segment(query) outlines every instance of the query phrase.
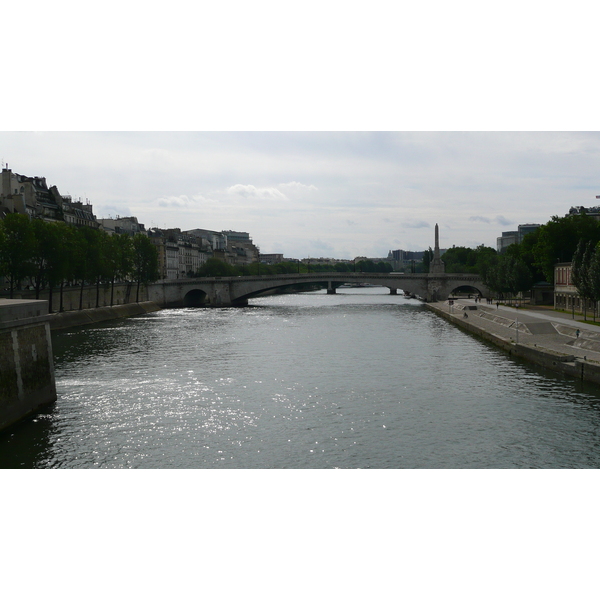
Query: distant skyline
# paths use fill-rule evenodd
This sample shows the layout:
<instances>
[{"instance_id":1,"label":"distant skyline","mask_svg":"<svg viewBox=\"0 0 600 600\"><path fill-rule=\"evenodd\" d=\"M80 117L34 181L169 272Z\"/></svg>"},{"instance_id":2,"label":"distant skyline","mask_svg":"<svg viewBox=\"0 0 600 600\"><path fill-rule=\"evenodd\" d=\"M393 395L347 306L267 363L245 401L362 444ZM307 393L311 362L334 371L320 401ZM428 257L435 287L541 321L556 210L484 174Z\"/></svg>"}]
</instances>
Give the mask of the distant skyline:
<instances>
[{"instance_id":1,"label":"distant skyline","mask_svg":"<svg viewBox=\"0 0 600 600\"><path fill-rule=\"evenodd\" d=\"M63 194L90 201L98 218L134 216L147 227L248 231L263 253L283 253L287 258L385 256L390 249L419 250L433 247L435 222L440 224L440 247L485 245L494 247L502 231L516 229L518 224L547 222L553 215L563 216L574 205L594 206L600 189L600 133L422 132L222 132L0 132L0 158L15 172L29 176L43 176Z\"/></svg>"}]
</instances>

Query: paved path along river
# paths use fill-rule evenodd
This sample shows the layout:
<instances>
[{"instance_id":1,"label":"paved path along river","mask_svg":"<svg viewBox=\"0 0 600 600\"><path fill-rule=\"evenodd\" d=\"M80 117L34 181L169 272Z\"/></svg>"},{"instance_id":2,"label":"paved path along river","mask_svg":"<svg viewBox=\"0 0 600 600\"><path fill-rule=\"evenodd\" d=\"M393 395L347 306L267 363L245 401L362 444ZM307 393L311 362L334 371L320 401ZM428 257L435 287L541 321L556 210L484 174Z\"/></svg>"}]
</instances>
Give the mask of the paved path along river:
<instances>
[{"instance_id":1,"label":"paved path along river","mask_svg":"<svg viewBox=\"0 0 600 600\"><path fill-rule=\"evenodd\" d=\"M488 304L484 301L476 303L474 299L457 299L451 307L447 301L432 304L444 312L470 319L479 327L504 339L516 341L517 337L516 329L517 321L519 325L519 343L531 345L574 356L592 362L600 362L600 318L597 325L583 322L583 315L575 315L575 319L565 313L549 309L545 307L525 306L518 309L514 307L505 305Z\"/></svg>"}]
</instances>

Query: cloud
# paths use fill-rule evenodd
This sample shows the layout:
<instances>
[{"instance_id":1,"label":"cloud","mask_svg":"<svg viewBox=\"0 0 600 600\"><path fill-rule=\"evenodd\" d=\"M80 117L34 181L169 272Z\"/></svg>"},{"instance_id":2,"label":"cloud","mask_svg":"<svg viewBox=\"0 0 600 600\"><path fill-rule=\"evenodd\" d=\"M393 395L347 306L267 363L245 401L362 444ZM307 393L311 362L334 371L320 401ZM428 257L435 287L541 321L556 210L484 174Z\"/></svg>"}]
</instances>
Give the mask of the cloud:
<instances>
[{"instance_id":1,"label":"cloud","mask_svg":"<svg viewBox=\"0 0 600 600\"><path fill-rule=\"evenodd\" d=\"M89 198L98 217L134 215L142 222L182 228L234 229L248 231L266 253L276 240L287 256L308 254L308 239L328 240L339 258L370 252L374 240L399 239L396 247L418 251L432 245L434 224L439 222L442 247L478 244L493 245L502 230L516 229L516 223L544 223L554 214L565 214L572 205L596 205L600 132L494 132L211 132L66 132L27 133L23 132L0 132L0 146L6 149L4 157L18 174L44 176L63 193Z\"/></svg>"},{"instance_id":2,"label":"cloud","mask_svg":"<svg viewBox=\"0 0 600 600\"><path fill-rule=\"evenodd\" d=\"M490 218L481 216L473 216L469 217L469 221L473 221L480 222L487 224L497 224L503 226L508 226L514 224L515 222L514 220L510 220L506 218L501 215L497 215L494 219Z\"/></svg>"},{"instance_id":3,"label":"cloud","mask_svg":"<svg viewBox=\"0 0 600 600\"><path fill-rule=\"evenodd\" d=\"M319 239L314 240L308 240L307 246L309 250L309 254L314 258L321 257L333 257L335 253L334 246L329 243L323 241Z\"/></svg>"},{"instance_id":4,"label":"cloud","mask_svg":"<svg viewBox=\"0 0 600 600\"><path fill-rule=\"evenodd\" d=\"M428 228L430 227L429 223L426 222L421 220L408 220L410 221L406 221L402 222L402 226L409 228L417 229L424 228Z\"/></svg>"},{"instance_id":5,"label":"cloud","mask_svg":"<svg viewBox=\"0 0 600 600\"><path fill-rule=\"evenodd\" d=\"M186 195L181 195L179 196L172 196L160 198L158 200L158 204L160 207L171 208L187 208L192 207L197 205L196 200L190 198Z\"/></svg>"},{"instance_id":6,"label":"cloud","mask_svg":"<svg viewBox=\"0 0 600 600\"><path fill-rule=\"evenodd\" d=\"M312 184L308 185L304 184L294 181L286 183L280 184L277 186L289 190L306 191L310 192L314 191L318 191L318 188Z\"/></svg>"},{"instance_id":7,"label":"cloud","mask_svg":"<svg viewBox=\"0 0 600 600\"><path fill-rule=\"evenodd\" d=\"M513 224L514 222L513 220L509 220L500 215L498 215L495 220L496 222L497 223L501 225L506 226Z\"/></svg>"},{"instance_id":8,"label":"cloud","mask_svg":"<svg viewBox=\"0 0 600 600\"><path fill-rule=\"evenodd\" d=\"M251 185L236 184L227 188L226 191L229 194L236 195L251 200L281 200L285 201L289 199L280 191L275 187L258 187Z\"/></svg>"},{"instance_id":9,"label":"cloud","mask_svg":"<svg viewBox=\"0 0 600 600\"><path fill-rule=\"evenodd\" d=\"M98 218L112 218L123 215L127 216L131 215L130 209L124 205L119 206L112 204L110 205L100 204L94 206L94 214L96 214Z\"/></svg>"}]
</instances>

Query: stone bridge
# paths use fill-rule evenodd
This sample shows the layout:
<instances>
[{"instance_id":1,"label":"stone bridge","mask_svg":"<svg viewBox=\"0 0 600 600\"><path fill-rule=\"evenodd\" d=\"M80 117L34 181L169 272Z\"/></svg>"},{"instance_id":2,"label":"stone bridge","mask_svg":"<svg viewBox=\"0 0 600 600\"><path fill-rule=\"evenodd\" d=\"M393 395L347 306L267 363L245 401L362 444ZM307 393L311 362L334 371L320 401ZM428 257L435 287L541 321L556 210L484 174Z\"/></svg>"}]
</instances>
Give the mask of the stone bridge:
<instances>
[{"instance_id":1,"label":"stone bridge","mask_svg":"<svg viewBox=\"0 0 600 600\"><path fill-rule=\"evenodd\" d=\"M250 298L267 293L285 293L285 289L295 285L310 283L326 287L329 293L335 293L335 287L345 283L361 283L388 287L393 295L399 290L428 302L447 299L457 288L467 286L484 296L489 296L490 292L478 275L438 273L420 274L345 273L332 272L326 273L288 274L263 276L209 277L159 281L148 286L148 300L153 301L164 307L207 306L214 307L245 306Z\"/></svg>"}]
</instances>

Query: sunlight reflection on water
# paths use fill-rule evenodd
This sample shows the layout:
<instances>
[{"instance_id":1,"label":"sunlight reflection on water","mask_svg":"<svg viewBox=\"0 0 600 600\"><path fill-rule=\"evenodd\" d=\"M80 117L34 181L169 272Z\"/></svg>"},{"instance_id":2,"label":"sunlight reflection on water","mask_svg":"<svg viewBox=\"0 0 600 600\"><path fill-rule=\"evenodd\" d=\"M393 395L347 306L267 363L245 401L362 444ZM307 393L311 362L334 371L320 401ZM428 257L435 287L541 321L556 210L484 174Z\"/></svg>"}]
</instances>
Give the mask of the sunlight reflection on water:
<instances>
[{"instance_id":1,"label":"sunlight reflection on water","mask_svg":"<svg viewBox=\"0 0 600 600\"><path fill-rule=\"evenodd\" d=\"M452 327L415 301L389 295L383 287L328 296L320 293L263 298L244 309L177 309L54 335L59 402L49 411L0 442L0 466L150 468L458 468L599 467L599 396L595 390L509 359L505 354Z\"/></svg>"}]
</instances>

